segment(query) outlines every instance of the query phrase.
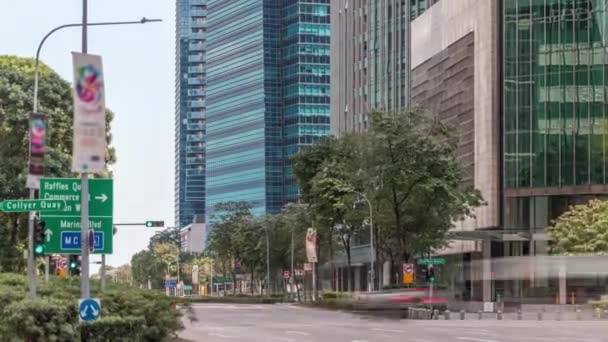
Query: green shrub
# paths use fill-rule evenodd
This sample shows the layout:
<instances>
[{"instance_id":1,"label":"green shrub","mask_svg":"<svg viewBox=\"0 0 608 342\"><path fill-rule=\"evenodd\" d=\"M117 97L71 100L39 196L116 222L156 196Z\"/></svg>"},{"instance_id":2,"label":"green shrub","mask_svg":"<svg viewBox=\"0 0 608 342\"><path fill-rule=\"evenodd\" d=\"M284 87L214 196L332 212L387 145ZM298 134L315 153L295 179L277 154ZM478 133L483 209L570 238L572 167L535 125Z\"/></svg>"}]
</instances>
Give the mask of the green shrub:
<instances>
[{"instance_id":1,"label":"green shrub","mask_svg":"<svg viewBox=\"0 0 608 342\"><path fill-rule=\"evenodd\" d=\"M596 301L589 301L589 304L595 309L607 310L608 308L608 301L604 300L600 300Z\"/></svg>"},{"instance_id":2,"label":"green shrub","mask_svg":"<svg viewBox=\"0 0 608 342\"><path fill-rule=\"evenodd\" d=\"M75 322L77 322L77 309L75 305L42 299L34 300L27 299L14 302L5 308L0 323L3 326L1 330L3 335L10 339L15 339L31 341L65 341L67 342L76 340L78 335Z\"/></svg>"},{"instance_id":3,"label":"green shrub","mask_svg":"<svg viewBox=\"0 0 608 342\"><path fill-rule=\"evenodd\" d=\"M137 317L129 316L125 317L113 316L108 317L103 317L97 321L81 324L81 331L82 341L93 342L123 342L140 341L142 338L142 334L145 324L145 320L141 317Z\"/></svg>"}]
</instances>

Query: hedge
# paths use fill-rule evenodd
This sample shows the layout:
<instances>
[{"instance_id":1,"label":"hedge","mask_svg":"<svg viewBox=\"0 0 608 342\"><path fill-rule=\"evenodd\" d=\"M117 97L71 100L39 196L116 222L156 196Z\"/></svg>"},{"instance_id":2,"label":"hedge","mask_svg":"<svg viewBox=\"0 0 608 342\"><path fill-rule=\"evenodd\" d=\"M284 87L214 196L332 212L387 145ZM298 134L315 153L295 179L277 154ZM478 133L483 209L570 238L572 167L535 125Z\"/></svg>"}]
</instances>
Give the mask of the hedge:
<instances>
[{"instance_id":1,"label":"hedge","mask_svg":"<svg viewBox=\"0 0 608 342\"><path fill-rule=\"evenodd\" d=\"M182 313L175 307L175 298L171 298L159 291L135 289L124 285L109 284L107 291L103 293L95 291L99 286L98 282L91 281L92 297L101 298L102 307L101 320L88 324L79 324L77 306L80 295L79 278L65 279L53 277L49 283L39 282L36 301L27 297L28 290L25 276L13 274L0 274L0 336L3 341L29 341L33 342L52 341L60 342L67 341L77 341L81 336L87 341L161 341L175 335L177 331L183 328L180 318Z\"/></svg>"}]
</instances>

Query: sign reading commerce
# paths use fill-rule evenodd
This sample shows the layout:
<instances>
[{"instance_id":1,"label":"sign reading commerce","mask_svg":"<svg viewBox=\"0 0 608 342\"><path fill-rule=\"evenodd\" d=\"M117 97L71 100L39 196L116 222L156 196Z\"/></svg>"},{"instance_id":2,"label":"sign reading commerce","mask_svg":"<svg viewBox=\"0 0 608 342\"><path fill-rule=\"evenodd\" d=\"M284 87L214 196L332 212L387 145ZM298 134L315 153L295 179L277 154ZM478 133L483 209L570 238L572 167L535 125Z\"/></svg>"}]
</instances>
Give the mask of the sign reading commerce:
<instances>
[{"instance_id":1,"label":"sign reading commerce","mask_svg":"<svg viewBox=\"0 0 608 342\"><path fill-rule=\"evenodd\" d=\"M45 247L46 253L57 253L62 254L79 253L80 249L81 211L81 184L80 179L43 178L40 183L40 199L45 200L58 200L66 203L62 210L41 212L41 220L46 221L46 228L50 230ZM113 183L111 179L89 179L89 225L94 234L95 253L104 254L111 254L113 247L112 239L113 223Z\"/></svg>"}]
</instances>

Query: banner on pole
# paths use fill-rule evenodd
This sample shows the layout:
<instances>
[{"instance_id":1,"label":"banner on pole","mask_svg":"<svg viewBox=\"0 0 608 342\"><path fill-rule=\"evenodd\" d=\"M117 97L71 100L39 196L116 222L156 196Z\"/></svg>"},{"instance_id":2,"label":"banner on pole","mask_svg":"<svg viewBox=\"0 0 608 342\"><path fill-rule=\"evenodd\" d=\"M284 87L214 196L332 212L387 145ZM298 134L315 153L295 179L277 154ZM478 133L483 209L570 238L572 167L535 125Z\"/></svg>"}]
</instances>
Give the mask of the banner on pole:
<instances>
[{"instance_id":1,"label":"banner on pole","mask_svg":"<svg viewBox=\"0 0 608 342\"><path fill-rule=\"evenodd\" d=\"M315 229L311 228L310 227L307 231L306 238L306 253L308 262L313 263L314 263L318 262L316 248L317 233Z\"/></svg>"},{"instance_id":2,"label":"banner on pole","mask_svg":"<svg viewBox=\"0 0 608 342\"><path fill-rule=\"evenodd\" d=\"M74 85L73 101L74 105L74 126L72 172L85 172L94 173L102 171L105 167L106 136L105 105L105 90L101 56L77 53L73 51Z\"/></svg>"},{"instance_id":3,"label":"banner on pole","mask_svg":"<svg viewBox=\"0 0 608 342\"><path fill-rule=\"evenodd\" d=\"M30 113L29 126L29 164L28 169L29 169L26 183L26 187L30 189L40 189L40 179L44 176L45 170L45 158L47 129L47 123L44 115L39 113L34 113Z\"/></svg>"}]
</instances>

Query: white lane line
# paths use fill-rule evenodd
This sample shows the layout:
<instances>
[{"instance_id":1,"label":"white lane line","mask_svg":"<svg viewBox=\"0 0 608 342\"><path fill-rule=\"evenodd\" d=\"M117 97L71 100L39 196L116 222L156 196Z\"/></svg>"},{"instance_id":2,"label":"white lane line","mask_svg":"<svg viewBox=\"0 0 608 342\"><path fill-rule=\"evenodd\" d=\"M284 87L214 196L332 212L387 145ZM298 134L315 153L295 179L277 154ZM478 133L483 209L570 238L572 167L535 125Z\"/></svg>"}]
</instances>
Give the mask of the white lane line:
<instances>
[{"instance_id":1,"label":"white lane line","mask_svg":"<svg viewBox=\"0 0 608 342\"><path fill-rule=\"evenodd\" d=\"M350 342L368 342L370 341L364 340L353 340Z\"/></svg>"},{"instance_id":2,"label":"white lane line","mask_svg":"<svg viewBox=\"0 0 608 342\"><path fill-rule=\"evenodd\" d=\"M372 330L380 332L397 333L406 333L406 331L402 330L391 329L377 328L373 328Z\"/></svg>"},{"instance_id":3,"label":"white lane line","mask_svg":"<svg viewBox=\"0 0 608 342\"><path fill-rule=\"evenodd\" d=\"M311 335L310 333L298 331L287 331L284 333L289 334L293 334L307 336Z\"/></svg>"},{"instance_id":4,"label":"white lane line","mask_svg":"<svg viewBox=\"0 0 608 342\"><path fill-rule=\"evenodd\" d=\"M478 338L464 337L456 337L457 340L467 341L480 342L500 342L495 340L482 339Z\"/></svg>"},{"instance_id":5,"label":"white lane line","mask_svg":"<svg viewBox=\"0 0 608 342\"><path fill-rule=\"evenodd\" d=\"M212 332L207 334L210 336L222 338L231 338L233 337L229 335L225 335L218 333L214 333Z\"/></svg>"}]
</instances>

